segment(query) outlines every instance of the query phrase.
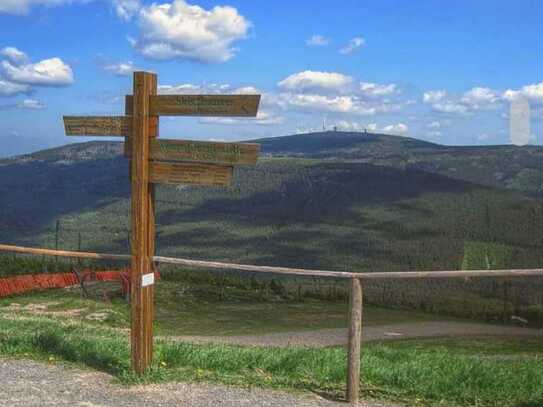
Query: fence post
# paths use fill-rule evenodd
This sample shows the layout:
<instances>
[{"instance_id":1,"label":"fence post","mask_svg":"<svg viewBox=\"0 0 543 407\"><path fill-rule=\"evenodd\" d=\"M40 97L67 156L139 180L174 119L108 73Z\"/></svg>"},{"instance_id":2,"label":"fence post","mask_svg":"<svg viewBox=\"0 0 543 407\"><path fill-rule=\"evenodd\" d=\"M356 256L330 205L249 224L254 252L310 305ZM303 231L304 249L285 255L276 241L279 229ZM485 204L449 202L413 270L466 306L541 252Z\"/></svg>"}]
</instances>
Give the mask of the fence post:
<instances>
[{"instance_id":1,"label":"fence post","mask_svg":"<svg viewBox=\"0 0 543 407\"><path fill-rule=\"evenodd\" d=\"M359 278L353 278L351 281L350 308L350 316L348 354L347 401L353 405L357 404L359 400L360 384L360 354L361 346L363 299L362 286Z\"/></svg>"}]
</instances>

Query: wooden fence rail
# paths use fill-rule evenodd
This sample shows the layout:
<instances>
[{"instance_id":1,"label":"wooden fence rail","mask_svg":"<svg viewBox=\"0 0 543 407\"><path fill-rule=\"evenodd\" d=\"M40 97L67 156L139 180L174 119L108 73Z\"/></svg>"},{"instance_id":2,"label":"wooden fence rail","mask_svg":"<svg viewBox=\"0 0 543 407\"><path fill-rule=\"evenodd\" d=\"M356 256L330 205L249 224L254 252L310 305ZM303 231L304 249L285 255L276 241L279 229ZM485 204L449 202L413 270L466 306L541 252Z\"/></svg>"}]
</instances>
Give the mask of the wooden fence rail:
<instances>
[{"instance_id":1,"label":"wooden fence rail","mask_svg":"<svg viewBox=\"0 0 543 407\"><path fill-rule=\"evenodd\" d=\"M235 270L259 273L269 273L315 277L350 279L351 287L349 315L348 361L347 372L347 401L354 405L358 403L359 397L360 375L360 357L361 341L363 294L362 280L403 279L491 277L498 278L533 277L538 276L543 278L543 269L474 270L430 271L390 272L359 273L277 267L248 265L185 259L159 256L155 256L151 259L156 263L173 264L196 268L227 270ZM123 254L104 254L88 252L68 251L24 247L0 244L0 251L74 258L83 258L103 260L130 261L132 256Z\"/></svg>"}]
</instances>

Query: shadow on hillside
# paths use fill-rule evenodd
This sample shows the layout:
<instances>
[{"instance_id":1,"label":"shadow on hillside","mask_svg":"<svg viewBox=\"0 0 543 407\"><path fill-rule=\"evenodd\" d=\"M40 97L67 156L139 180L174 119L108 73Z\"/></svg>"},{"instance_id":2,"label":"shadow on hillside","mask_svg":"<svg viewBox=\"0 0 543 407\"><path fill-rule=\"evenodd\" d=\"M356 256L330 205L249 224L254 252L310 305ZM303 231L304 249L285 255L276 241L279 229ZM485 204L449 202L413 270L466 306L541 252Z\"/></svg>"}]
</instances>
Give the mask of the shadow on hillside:
<instances>
[{"instance_id":1,"label":"shadow on hillside","mask_svg":"<svg viewBox=\"0 0 543 407\"><path fill-rule=\"evenodd\" d=\"M56 219L64 215L87 211L97 211L114 201L120 199L127 199L129 195L128 168L126 160L118 158L111 160L94 160L83 162L56 164L41 162L34 162L5 166L1 167L0 190L0 226L5 233L4 238L24 238L34 236L44 228L50 228Z\"/></svg>"},{"instance_id":2,"label":"shadow on hillside","mask_svg":"<svg viewBox=\"0 0 543 407\"><path fill-rule=\"evenodd\" d=\"M437 233L431 228L401 229L399 221L381 221L365 214L364 208L386 206L389 210L414 214L420 217L439 217L432 210L416 207L403 201L428 193L460 194L485 188L478 185L450 179L446 177L412 170L406 171L364 164L327 163L312 167L298 176L291 177L274 190L253 193L241 199L233 197L213 197L183 211L170 208L159 212L158 219L159 224L179 224L185 227L158 240L159 251L186 257L200 258L204 255L218 260L241 261L245 259L253 264L330 269L337 269L340 264L360 270L376 259L383 263L391 261L400 263L403 259L388 248L385 241L382 245L376 244L377 232L385 237L407 240L432 239ZM197 221L206 222L209 226L202 228L187 224ZM245 178L237 185L243 190Z\"/></svg>"}]
</instances>

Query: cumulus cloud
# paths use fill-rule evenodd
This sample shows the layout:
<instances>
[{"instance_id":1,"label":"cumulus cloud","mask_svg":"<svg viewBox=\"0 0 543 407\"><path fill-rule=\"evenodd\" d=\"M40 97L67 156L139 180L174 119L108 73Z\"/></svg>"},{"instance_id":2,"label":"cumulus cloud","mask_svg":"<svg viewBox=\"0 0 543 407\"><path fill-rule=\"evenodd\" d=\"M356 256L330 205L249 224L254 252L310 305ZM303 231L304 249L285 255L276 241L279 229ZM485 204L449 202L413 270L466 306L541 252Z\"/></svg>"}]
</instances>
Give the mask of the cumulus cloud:
<instances>
[{"instance_id":1,"label":"cumulus cloud","mask_svg":"<svg viewBox=\"0 0 543 407\"><path fill-rule=\"evenodd\" d=\"M335 72L330 72L310 71L305 71L293 74L278 83L279 87L285 90L294 91L309 91L313 90L336 91L340 91L350 85L353 80L351 77Z\"/></svg>"},{"instance_id":2,"label":"cumulus cloud","mask_svg":"<svg viewBox=\"0 0 543 407\"><path fill-rule=\"evenodd\" d=\"M428 129L438 130L439 129L443 126L441 124L439 121L434 121L427 124L427 126Z\"/></svg>"},{"instance_id":3,"label":"cumulus cloud","mask_svg":"<svg viewBox=\"0 0 543 407\"><path fill-rule=\"evenodd\" d=\"M318 112L341 113L360 115L371 115L401 110L409 102L403 102L397 97L391 98L400 93L396 84L380 84L368 82L355 82L353 77L336 72L308 71L310 70L292 74L278 83L280 94L270 95L270 101L284 109L293 109L306 112Z\"/></svg>"},{"instance_id":4,"label":"cumulus cloud","mask_svg":"<svg viewBox=\"0 0 543 407\"><path fill-rule=\"evenodd\" d=\"M465 105L474 110L489 108L494 106L500 101L500 97L492 90L488 88L484 87L475 87L465 93L460 100Z\"/></svg>"},{"instance_id":5,"label":"cumulus cloud","mask_svg":"<svg viewBox=\"0 0 543 407\"><path fill-rule=\"evenodd\" d=\"M367 82L360 82L359 87L361 94L371 97L383 97L392 95L397 92L397 84L387 84L385 85Z\"/></svg>"},{"instance_id":6,"label":"cumulus cloud","mask_svg":"<svg viewBox=\"0 0 543 407\"><path fill-rule=\"evenodd\" d=\"M366 131L376 133L383 133L395 135L406 135L409 129L408 125L401 123L392 124L381 126L376 123L365 123L345 121L340 121L333 126L340 130L347 131L353 131L357 132Z\"/></svg>"},{"instance_id":7,"label":"cumulus cloud","mask_svg":"<svg viewBox=\"0 0 543 407\"><path fill-rule=\"evenodd\" d=\"M383 128L383 132L398 135L403 135L407 134L409 129L408 125L407 125L403 123L396 123L398 124L393 124L384 126Z\"/></svg>"},{"instance_id":8,"label":"cumulus cloud","mask_svg":"<svg viewBox=\"0 0 543 407\"><path fill-rule=\"evenodd\" d=\"M449 113L464 114L468 112L468 108L464 105L453 101L445 101L441 102L432 104L432 107L434 111L442 113Z\"/></svg>"},{"instance_id":9,"label":"cumulus cloud","mask_svg":"<svg viewBox=\"0 0 543 407\"><path fill-rule=\"evenodd\" d=\"M320 35L314 35L307 39L306 41L306 45L309 46L325 46L329 44L330 43L330 39L324 36Z\"/></svg>"},{"instance_id":10,"label":"cumulus cloud","mask_svg":"<svg viewBox=\"0 0 543 407\"><path fill-rule=\"evenodd\" d=\"M140 68L136 67L132 61L122 62L106 64L102 66L105 71L112 74L116 76L130 76L135 71L141 70Z\"/></svg>"},{"instance_id":11,"label":"cumulus cloud","mask_svg":"<svg viewBox=\"0 0 543 407\"><path fill-rule=\"evenodd\" d=\"M520 97L526 97L529 101L537 103L543 103L543 82L539 82L541 83L537 83L524 86L518 90L509 89L504 92L502 96L505 100L512 101Z\"/></svg>"},{"instance_id":12,"label":"cumulus cloud","mask_svg":"<svg viewBox=\"0 0 543 407\"><path fill-rule=\"evenodd\" d=\"M499 107L504 99L496 92L488 87L477 86L465 92L459 97L450 95L444 90L431 90L423 93L423 103L430 105L435 112L454 114L466 114L480 110L487 110Z\"/></svg>"},{"instance_id":13,"label":"cumulus cloud","mask_svg":"<svg viewBox=\"0 0 543 407\"><path fill-rule=\"evenodd\" d=\"M278 95L275 101L280 107L286 110L291 109L308 112L342 113L363 116L374 115L378 113L387 113L400 110L404 105L400 103L385 103L381 102L377 103L366 101L354 95L333 95L284 93Z\"/></svg>"},{"instance_id":14,"label":"cumulus cloud","mask_svg":"<svg viewBox=\"0 0 543 407\"><path fill-rule=\"evenodd\" d=\"M344 55L349 55L353 53L365 45L365 39L361 37L356 37L352 39L351 39L347 45L345 47L341 48L339 52Z\"/></svg>"},{"instance_id":15,"label":"cumulus cloud","mask_svg":"<svg viewBox=\"0 0 543 407\"><path fill-rule=\"evenodd\" d=\"M18 94L24 93L28 93L31 91L31 87L27 85L15 83L8 81L0 79L0 96L12 96Z\"/></svg>"},{"instance_id":16,"label":"cumulus cloud","mask_svg":"<svg viewBox=\"0 0 543 407\"><path fill-rule=\"evenodd\" d=\"M16 64L24 63L24 62L28 61L28 59L27 55L23 52L14 47L5 47L0 51L0 55L4 56L5 57L10 61Z\"/></svg>"},{"instance_id":17,"label":"cumulus cloud","mask_svg":"<svg viewBox=\"0 0 543 407\"><path fill-rule=\"evenodd\" d=\"M130 21L134 15L138 13L141 7L141 3L140 0L113 0L113 6L119 18L125 21Z\"/></svg>"},{"instance_id":18,"label":"cumulus cloud","mask_svg":"<svg viewBox=\"0 0 543 407\"><path fill-rule=\"evenodd\" d=\"M199 6L189 4L183 0L175 0L171 3L159 4L154 3L140 9L138 21L140 29L140 37L133 42L133 46L144 56L151 59L161 60L182 59L208 63L216 63L228 61L239 51L233 46L236 41L246 38L251 24L245 17L239 14L236 8L228 6L217 6L208 11Z\"/></svg>"},{"instance_id":19,"label":"cumulus cloud","mask_svg":"<svg viewBox=\"0 0 543 407\"><path fill-rule=\"evenodd\" d=\"M423 95L423 102L428 104L440 102L442 100L447 96L447 92L444 90L432 90L425 92Z\"/></svg>"},{"instance_id":20,"label":"cumulus cloud","mask_svg":"<svg viewBox=\"0 0 543 407\"><path fill-rule=\"evenodd\" d=\"M3 73L8 80L14 82L27 85L46 86L63 86L72 84L74 81L71 67L65 63L59 58L51 58L36 63L14 64L9 61L2 61L0 67Z\"/></svg>"},{"instance_id":21,"label":"cumulus cloud","mask_svg":"<svg viewBox=\"0 0 543 407\"><path fill-rule=\"evenodd\" d=\"M272 125L276 125L284 123L284 117L262 110L260 110L255 118L242 118L220 117L205 117L200 119L199 122L203 124L228 125L235 125L254 124L264 126Z\"/></svg>"},{"instance_id":22,"label":"cumulus cloud","mask_svg":"<svg viewBox=\"0 0 543 407\"><path fill-rule=\"evenodd\" d=\"M186 84L172 85L158 85L158 93L166 95L185 94L216 94L233 93L231 85L227 84L213 84L215 83L198 85L199 84L184 83Z\"/></svg>"},{"instance_id":23,"label":"cumulus cloud","mask_svg":"<svg viewBox=\"0 0 543 407\"><path fill-rule=\"evenodd\" d=\"M46 107L45 104L39 101L32 99L25 99L17 104L17 107L21 109L33 109L31 110L43 109Z\"/></svg>"},{"instance_id":24,"label":"cumulus cloud","mask_svg":"<svg viewBox=\"0 0 543 407\"><path fill-rule=\"evenodd\" d=\"M468 112L468 108L463 104L448 98L448 93L444 90L431 90L423 93L423 102L430 105L434 111L441 113L464 114Z\"/></svg>"}]
</instances>

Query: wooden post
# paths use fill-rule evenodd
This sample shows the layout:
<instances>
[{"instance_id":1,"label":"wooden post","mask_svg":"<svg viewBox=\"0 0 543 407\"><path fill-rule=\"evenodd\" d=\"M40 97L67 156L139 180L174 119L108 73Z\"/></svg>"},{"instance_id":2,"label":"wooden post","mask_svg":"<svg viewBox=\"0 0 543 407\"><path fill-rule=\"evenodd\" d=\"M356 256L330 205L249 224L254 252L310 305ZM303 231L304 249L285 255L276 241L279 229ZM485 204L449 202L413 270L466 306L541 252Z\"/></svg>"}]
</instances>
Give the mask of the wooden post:
<instances>
[{"instance_id":1,"label":"wooden post","mask_svg":"<svg viewBox=\"0 0 543 407\"><path fill-rule=\"evenodd\" d=\"M131 220L132 233L131 288L131 345L132 367L139 374L143 373L149 366L152 360L153 352L153 304L154 272L151 258L154 254L154 192L149 186L149 157L150 137L149 124L151 120L149 112L150 96L156 94L157 88L156 75L144 72L134 72L132 129L131 185L132 189Z\"/></svg>"},{"instance_id":2,"label":"wooden post","mask_svg":"<svg viewBox=\"0 0 543 407\"><path fill-rule=\"evenodd\" d=\"M363 296L361 282L359 278L353 278L351 281L350 308L350 315L348 361L347 394L347 401L353 405L357 404L359 400L360 376L360 358L362 326Z\"/></svg>"}]
</instances>

